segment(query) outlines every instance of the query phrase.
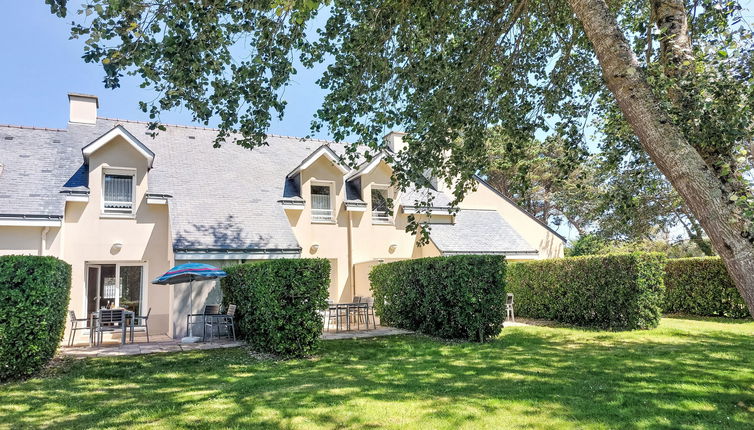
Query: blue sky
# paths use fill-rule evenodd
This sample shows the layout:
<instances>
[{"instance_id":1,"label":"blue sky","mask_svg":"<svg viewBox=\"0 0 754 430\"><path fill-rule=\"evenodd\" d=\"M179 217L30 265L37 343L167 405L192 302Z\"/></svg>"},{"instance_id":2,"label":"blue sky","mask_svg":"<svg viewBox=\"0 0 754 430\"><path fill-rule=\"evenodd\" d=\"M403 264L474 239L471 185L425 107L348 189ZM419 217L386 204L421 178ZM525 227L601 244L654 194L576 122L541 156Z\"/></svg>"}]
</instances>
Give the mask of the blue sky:
<instances>
[{"instance_id":1,"label":"blue sky","mask_svg":"<svg viewBox=\"0 0 754 430\"><path fill-rule=\"evenodd\" d=\"M84 43L80 40L69 40L69 28L70 18L64 20L52 15L43 0L0 0L0 95L0 124L8 124L60 128L66 128L68 117L67 92L76 92L98 95L100 103L99 116L139 120L148 120L147 116L138 109L138 101L154 98L151 91L139 88L139 79L125 77L120 88L113 90L105 89L102 80L103 73L98 65L85 63L81 58ZM300 70L293 83L285 92L285 97L289 102L284 120L275 122L271 128L270 133L305 137L309 132L309 122L322 100L324 92L315 84L319 71ZM191 114L184 110L163 113L162 121L169 124L191 124ZM328 138L325 132L314 137Z\"/></svg>"}]
</instances>

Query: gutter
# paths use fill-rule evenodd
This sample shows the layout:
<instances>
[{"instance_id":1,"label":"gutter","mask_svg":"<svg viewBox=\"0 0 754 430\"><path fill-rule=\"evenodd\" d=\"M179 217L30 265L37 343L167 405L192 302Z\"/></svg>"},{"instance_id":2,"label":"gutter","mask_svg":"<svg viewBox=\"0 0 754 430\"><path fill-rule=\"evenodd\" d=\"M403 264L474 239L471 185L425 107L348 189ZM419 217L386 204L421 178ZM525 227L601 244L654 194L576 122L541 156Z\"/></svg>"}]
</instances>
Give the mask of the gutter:
<instances>
[{"instance_id":1,"label":"gutter","mask_svg":"<svg viewBox=\"0 0 754 430\"><path fill-rule=\"evenodd\" d=\"M187 259L194 260L238 260L261 259L290 258L299 258L301 255L301 248L273 248L261 249L257 248L243 249L205 249L183 248L174 248L174 260L183 260Z\"/></svg>"},{"instance_id":2,"label":"gutter","mask_svg":"<svg viewBox=\"0 0 754 430\"><path fill-rule=\"evenodd\" d=\"M12 214L0 214L0 226L20 226L43 227L61 227L63 217L62 215Z\"/></svg>"}]
</instances>

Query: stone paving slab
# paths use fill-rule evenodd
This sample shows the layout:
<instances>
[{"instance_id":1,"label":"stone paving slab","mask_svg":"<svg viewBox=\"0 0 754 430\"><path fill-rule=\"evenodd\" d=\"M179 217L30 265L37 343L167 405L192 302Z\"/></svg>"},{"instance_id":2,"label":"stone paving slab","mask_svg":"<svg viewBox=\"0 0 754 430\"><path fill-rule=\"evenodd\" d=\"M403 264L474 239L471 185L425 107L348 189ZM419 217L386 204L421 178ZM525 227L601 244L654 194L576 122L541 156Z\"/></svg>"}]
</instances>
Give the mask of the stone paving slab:
<instances>
[{"instance_id":1,"label":"stone paving slab","mask_svg":"<svg viewBox=\"0 0 754 430\"><path fill-rule=\"evenodd\" d=\"M359 338L366 338L397 335L414 333L412 331L389 327L378 326L376 329L368 330L357 330L336 332L334 331L324 332L321 338L325 340L356 339Z\"/></svg>"},{"instance_id":2,"label":"stone paving slab","mask_svg":"<svg viewBox=\"0 0 754 430\"><path fill-rule=\"evenodd\" d=\"M239 341L228 341L204 342L188 344L183 344L178 340L172 340L158 342L121 345L108 345L92 347L63 347L60 352L62 355L80 358L95 357L103 357L124 356L139 355L157 353L175 352L197 350L203 350L243 346L246 343Z\"/></svg>"}]
</instances>

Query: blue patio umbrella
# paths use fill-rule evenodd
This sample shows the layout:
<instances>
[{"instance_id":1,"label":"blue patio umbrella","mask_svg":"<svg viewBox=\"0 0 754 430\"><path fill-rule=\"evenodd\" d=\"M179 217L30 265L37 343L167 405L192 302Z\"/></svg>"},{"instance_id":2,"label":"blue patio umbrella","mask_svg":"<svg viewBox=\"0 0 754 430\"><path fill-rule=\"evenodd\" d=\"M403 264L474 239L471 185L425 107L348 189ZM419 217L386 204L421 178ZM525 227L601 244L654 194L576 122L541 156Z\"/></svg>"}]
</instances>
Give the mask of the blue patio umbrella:
<instances>
[{"instance_id":1,"label":"blue patio umbrella","mask_svg":"<svg viewBox=\"0 0 754 430\"><path fill-rule=\"evenodd\" d=\"M186 263L174 267L164 274L152 281L153 284L164 285L172 285L176 284L189 283L189 296L190 302L189 313L193 312L193 281L198 280L207 280L218 279L227 276L227 273L216 267L211 265L198 263ZM189 336L182 339L182 342L186 343L197 342L199 338L193 336L192 324L187 324L188 332Z\"/></svg>"}]
</instances>

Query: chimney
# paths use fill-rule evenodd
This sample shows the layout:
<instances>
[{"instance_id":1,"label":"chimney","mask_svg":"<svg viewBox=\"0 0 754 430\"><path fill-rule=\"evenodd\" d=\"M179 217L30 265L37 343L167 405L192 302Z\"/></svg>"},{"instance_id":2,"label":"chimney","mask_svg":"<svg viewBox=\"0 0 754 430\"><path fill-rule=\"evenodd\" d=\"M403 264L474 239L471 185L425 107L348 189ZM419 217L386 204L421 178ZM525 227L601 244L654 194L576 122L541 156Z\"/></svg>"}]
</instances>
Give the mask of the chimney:
<instances>
[{"instance_id":1,"label":"chimney","mask_svg":"<svg viewBox=\"0 0 754 430\"><path fill-rule=\"evenodd\" d=\"M396 153L403 149L407 145L403 141L403 137L407 133L395 131L391 131L383 137L389 149Z\"/></svg>"},{"instance_id":2,"label":"chimney","mask_svg":"<svg viewBox=\"0 0 754 430\"><path fill-rule=\"evenodd\" d=\"M90 124L96 124L98 101L97 96L84 94L72 93L68 93L69 105L69 110L70 114L69 119L69 123Z\"/></svg>"}]
</instances>

